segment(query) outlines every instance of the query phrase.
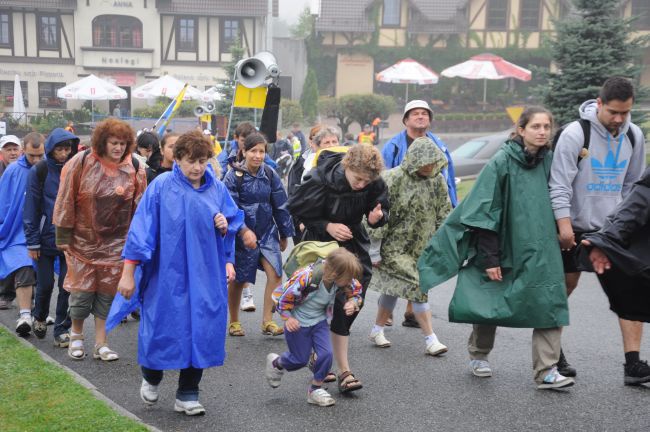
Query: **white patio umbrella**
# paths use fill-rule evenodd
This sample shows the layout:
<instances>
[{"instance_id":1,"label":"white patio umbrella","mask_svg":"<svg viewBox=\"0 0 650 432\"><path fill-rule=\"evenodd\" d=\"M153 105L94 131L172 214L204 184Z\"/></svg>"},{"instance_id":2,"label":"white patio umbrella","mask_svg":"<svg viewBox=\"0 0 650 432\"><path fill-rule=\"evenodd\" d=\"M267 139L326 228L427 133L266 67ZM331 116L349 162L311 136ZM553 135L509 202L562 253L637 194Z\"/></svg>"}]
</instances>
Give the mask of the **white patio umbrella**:
<instances>
[{"instance_id":1,"label":"white patio umbrella","mask_svg":"<svg viewBox=\"0 0 650 432\"><path fill-rule=\"evenodd\" d=\"M223 95L221 91L217 88L213 87L201 93L200 99L205 102L221 101L223 99Z\"/></svg>"},{"instance_id":2,"label":"white patio umbrella","mask_svg":"<svg viewBox=\"0 0 650 432\"><path fill-rule=\"evenodd\" d=\"M406 90L405 99L408 103L408 85L413 84L424 85L437 83L439 79L437 74L429 68L408 57L407 59L402 60L382 71L376 74L376 80L389 83L401 83L406 84Z\"/></svg>"},{"instance_id":3,"label":"white patio umbrella","mask_svg":"<svg viewBox=\"0 0 650 432\"><path fill-rule=\"evenodd\" d=\"M16 74L15 77L14 87L13 104L13 119L18 121L24 117L26 112L19 75Z\"/></svg>"},{"instance_id":4,"label":"white patio umbrella","mask_svg":"<svg viewBox=\"0 0 650 432\"><path fill-rule=\"evenodd\" d=\"M450 67L442 71L440 75L451 78L458 77L469 79L484 79L483 100L483 109L485 109L486 103L487 80L499 80L509 78L513 78L524 81L529 81L532 77L531 71L509 62L498 56L493 54L486 53L471 57L469 60Z\"/></svg>"},{"instance_id":5,"label":"white patio umbrella","mask_svg":"<svg viewBox=\"0 0 650 432\"><path fill-rule=\"evenodd\" d=\"M91 100L91 122L94 123L94 100L121 100L127 98L127 92L119 87L112 84L91 74L80 80L67 85L57 91L57 96L64 99L87 100Z\"/></svg>"},{"instance_id":6,"label":"white patio umbrella","mask_svg":"<svg viewBox=\"0 0 650 432\"><path fill-rule=\"evenodd\" d=\"M159 78L140 86L133 90L132 94L134 98L143 99L150 99L160 97L167 97L172 99L178 96L178 95L185 85L186 84L170 75L164 75ZM183 99L186 100L194 100L201 99L202 92L196 88L189 85Z\"/></svg>"}]
</instances>

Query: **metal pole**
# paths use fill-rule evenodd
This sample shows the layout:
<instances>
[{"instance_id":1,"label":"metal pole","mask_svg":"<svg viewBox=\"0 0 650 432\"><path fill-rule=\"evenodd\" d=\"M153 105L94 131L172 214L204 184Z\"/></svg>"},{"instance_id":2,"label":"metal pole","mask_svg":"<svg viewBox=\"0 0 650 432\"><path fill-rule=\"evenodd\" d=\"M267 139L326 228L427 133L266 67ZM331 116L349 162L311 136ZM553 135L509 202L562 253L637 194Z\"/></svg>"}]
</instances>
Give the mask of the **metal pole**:
<instances>
[{"instance_id":1,"label":"metal pole","mask_svg":"<svg viewBox=\"0 0 650 432\"><path fill-rule=\"evenodd\" d=\"M486 97L487 83L487 79L484 79L483 96L483 111L485 111L486 107Z\"/></svg>"},{"instance_id":2,"label":"metal pole","mask_svg":"<svg viewBox=\"0 0 650 432\"><path fill-rule=\"evenodd\" d=\"M226 134L225 137L227 143L229 140L229 132L230 130L233 113L234 107L234 102L236 94L237 88L237 80L235 80L235 87L233 91L233 95L229 117Z\"/></svg>"}]
</instances>

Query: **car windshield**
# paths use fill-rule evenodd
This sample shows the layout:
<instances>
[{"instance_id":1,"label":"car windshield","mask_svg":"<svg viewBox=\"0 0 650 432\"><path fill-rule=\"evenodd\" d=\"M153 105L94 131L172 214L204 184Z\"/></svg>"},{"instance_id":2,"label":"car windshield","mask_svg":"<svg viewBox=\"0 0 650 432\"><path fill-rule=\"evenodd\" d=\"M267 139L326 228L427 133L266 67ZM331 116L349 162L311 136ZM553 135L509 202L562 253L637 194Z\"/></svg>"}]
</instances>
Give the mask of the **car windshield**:
<instances>
[{"instance_id":1,"label":"car windshield","mask_svg":"<svg viewBox=\"0 0 650 432\"><path fill-rule=\"evenodd\" d=\"M456 149L451 153L452 158L471 158L475 156L488 142L484 140L472 140L465 143Z\"/></svg>"}]
</instances>

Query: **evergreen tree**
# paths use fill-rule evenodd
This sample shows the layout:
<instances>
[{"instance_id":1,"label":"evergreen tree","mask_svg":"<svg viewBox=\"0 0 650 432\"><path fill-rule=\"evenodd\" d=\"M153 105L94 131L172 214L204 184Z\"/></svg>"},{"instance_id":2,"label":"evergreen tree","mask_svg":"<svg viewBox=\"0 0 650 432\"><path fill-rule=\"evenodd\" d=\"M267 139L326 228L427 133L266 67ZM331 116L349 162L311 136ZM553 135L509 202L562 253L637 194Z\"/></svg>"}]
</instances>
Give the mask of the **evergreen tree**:
<instances>
[{"instance_id":1,"label":"evergreen tree","mask_svg":"<svg viewBox=\"0 0 650 432\"><path fill-rule=\"evenodd\" d=\"M564 124L578 118L578 108L584 101L596 98L600 87L608 77L616 75L631 78L637 90L637 100L644 97L647 93L646 89L638 87L642 67L641 54L641 47L647 42L647 38L632 38L632 20L620 17L620 2L611 0L573 0L575 11L563 19L555 22L557 34L550 43L552 52L552 60L557 68L557 72L542 71L546 83L536 89L542 97L544 105L552 111L558 124Z\"/></svg>"},{"instance_id":2,"label":"evergreen tree","mask_svg":"<svg viewBox=\"0 0 650 432\"><path fill-rule=\"evenodd\" d=\"M311 68L309 68L303 87L303 89L300 100L300 103L304 117L310 123L314 121L318 113L318 86L315 71Z\"/></svg>"}]
</instances>

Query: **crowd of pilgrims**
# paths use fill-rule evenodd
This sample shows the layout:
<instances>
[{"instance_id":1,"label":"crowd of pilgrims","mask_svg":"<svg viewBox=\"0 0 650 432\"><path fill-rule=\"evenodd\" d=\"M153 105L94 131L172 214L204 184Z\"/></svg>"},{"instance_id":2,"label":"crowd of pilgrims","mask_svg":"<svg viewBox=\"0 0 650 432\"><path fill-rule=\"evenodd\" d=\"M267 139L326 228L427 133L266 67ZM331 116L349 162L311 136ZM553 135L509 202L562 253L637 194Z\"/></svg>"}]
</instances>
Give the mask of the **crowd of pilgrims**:
<instances>
[{"instance_id":1,"label":"crowd of pilgrims","mask_svg":"<svg viewBox=\"0 0 650 432\"><path fill-rule=\"evenodd\" d=\"M3 171L0 186L1 308L8 309L15 297L19 312L16 333L45 338L55 280L59 284L53 330L54 344L66 349L70 360L83 361L89 353L101 362L120 359L108 342L107 333L130 314L139 319L138 360L143 377L139 393L145 404L154 405L164 370L181 370L174 409L190 416L206 412L198 398L202 370L225 363L225 338L246 336L239 312L255 310L252 289L259 269L265 273L260 330L265 336L285 336L287 349L283 354L268 353L264 373L271 387L279 387L283 373L308 366L314 373L307 392L307 402L323 407L336 403L322 383L335 381L340 393L360 390L364 385L349 363L349 333L370 288L380 294L376 318L368 337L378 348L391 346L384 332L399 298L409 301L403 325L422 329L424 354L436 357L448 351L433 329L427 291L459 273L458 286L450 307L450 321L474 324L469 341L470 367L474 375L484 377L493 375L487 356L494 344L496 325L533 328L533 378L540 389L563 389L574 384L575 371L561 358L560 330L570 322L556 224L548 193L552 115L543 108L528 108L521 117L512 136L484 170L466 199L457 200L452 160L443 142L429 131L432 113L425 101L410 101L403 114L406 130L387 143L382 152L369 143L341 143L337 128L316 124L305 137L298 129L292 132L302 145L295 155L291 146L277 152L249 121L237 125L234 140L215 156L213 141L200 132L168 133L160 139L152 132L135 132L128 123L112 118L98 124L86 146L69 130L55 129L46 137L32 132L20 140L11 136L2 138ZM289 243L328 250L283 278L283 254ZM286 179L276 173L270 154L288 153L294 159ZM94 343L87 354L83 322L92 314L94 321Z\"/></svg>"}]
</instances>

